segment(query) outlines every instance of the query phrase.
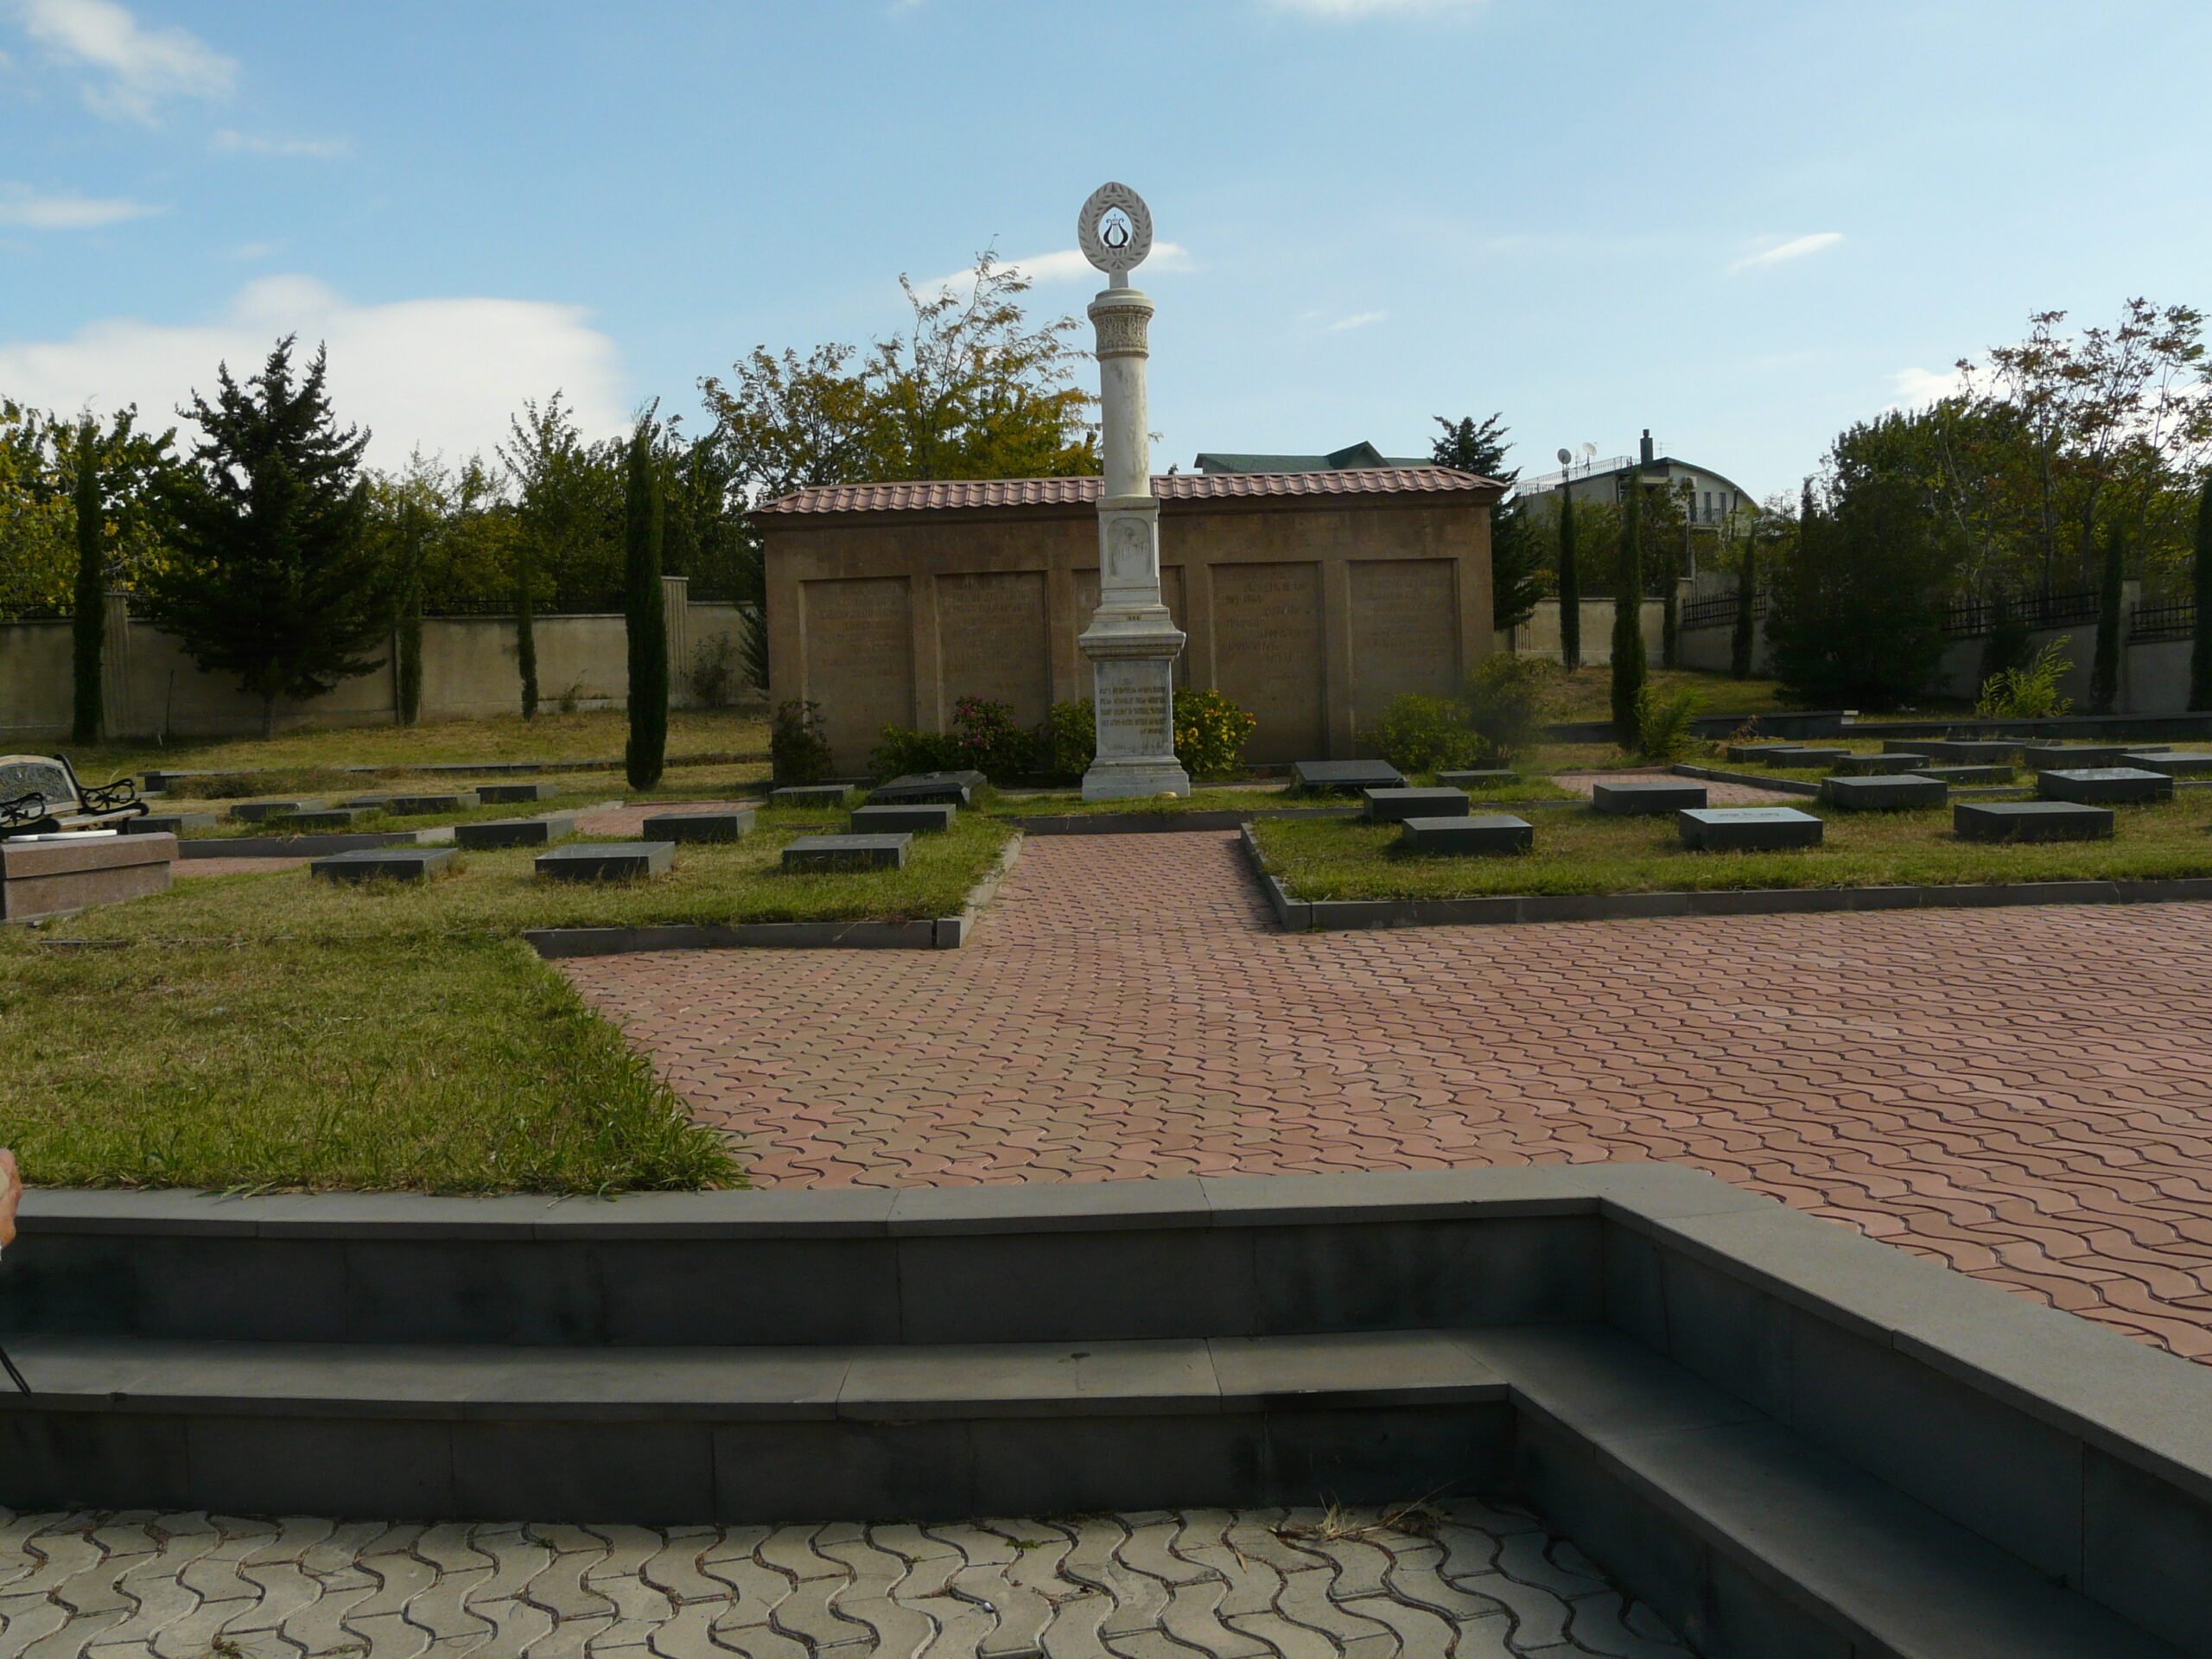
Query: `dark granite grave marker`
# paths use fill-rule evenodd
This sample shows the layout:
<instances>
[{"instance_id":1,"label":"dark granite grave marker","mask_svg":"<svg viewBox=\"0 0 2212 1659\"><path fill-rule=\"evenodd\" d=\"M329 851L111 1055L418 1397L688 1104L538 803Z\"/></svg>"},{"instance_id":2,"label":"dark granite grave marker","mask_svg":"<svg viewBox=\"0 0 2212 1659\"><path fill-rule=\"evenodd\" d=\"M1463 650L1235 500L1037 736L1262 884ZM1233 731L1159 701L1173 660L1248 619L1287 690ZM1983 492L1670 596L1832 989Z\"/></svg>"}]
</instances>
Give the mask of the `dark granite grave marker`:
<instances>
[{"instance_id":1,"label":"dark granite grave marker","mask_svg":"<svg viewBox=\"0 0 2212 1659\"><path fill-rule=\"evenodd\" d=\"M1470 797L1457 788L1401 788L1364 789L1365 816L1369 822L1402 822L1413 817L1446 817L1465 816L1471 810Z\"/></svg>"},{"instance_id":2,"label":"dark granite grave marker","mask_svg":"<svg viewBox=\"0 0 2212 1659\"><path fill-rule=\"evenodd\" d=\"M261 823L302 813L322 810L330 804L325 798L240 801L229 808L227 816L237 822Z\"/></svg>"},{"instance_id":3,"label":"dark granite grave marker","mask_svg":"<svg viewBox=\"0 0 2212 1659\"><path fill-rule=\"evenodd\" d=\"M473 809L481 804L478 791L471 791L393 796L385 810L396 816L425 816Z\"/></svg>"},{"instance_id":4,"label":"dark granite grave marker","mask_svg":"<svg viewBox=\"0 0 2212 1659\"><path fill-rule=\"evenodd\" d=\"M2114 815L2109 808L2039 799L2036 801L1959 803L1954 804L1954 832L1961 839L1986 842L2037 842L2104 839L2113 836Z\"/></svg>"},{"instance_id":5,"label":"dark granite grave marker","mask_svg":"<svg viewBox=\"0 0 2212 1659\"><path fill-rule=\"evenodd\" d=\"M1767 740L1744 743L1733 743L1726 746L1726 755L1730 761L1739 764L1762 762L1770 752L1778 749L1796 750L1803 745L1776 740Z\"/></svg>"},{"instance_id":6,"label":"dark granite grave marker","mask_svg":"<svg viewBox=\"0 0 2212 1659\"><path fill-rule=\"evenodd\" d=\"M544 782L480 784L474 791L483 804L519 804L534 803L553 798L559 791L555 785Z\"/></svg>"},{"instance_id":7,"label":"dark granite grave marker","mask_svg":"<svg viewBox=\"0 0 2212 1659\"><path fill-rule=\"evenodd\" d=\"M664 841L643 841L632 842L581 843L552 849L533 861L537 875L556 880L583 882L650 878L671 873L675 845Z\"/></svg>"},{"instance_id":8,"label":"dark granite grave marker","mask_svg":"<svg viewBox=\"0 0 2212 1659\"><path fill-rule=\"evenodd\" d=\"M576 833L577 820L575 813L556 813L531 817L487 821L454 825L455 843L464 849L487 850L529 845L547 845Z\"/></svg>"},{"instance_id":9,"label":"dark granite grave marker","mask_svg":"<svg viewBox=\"0 0 2212 1659\"><path fill-rule=\"evenodd\" d=\"M870 804L942 804L962 807L971 805L973 791L987 785L987 778L976 770L960 770L901 776L874 788L868 798Z\"/></svg>"},{"instance_id":10,"label":"dark granite grave marker","mask_svg":"<svg viewBox=\"0 0 2212 1659\"><path fill-rule=\"evenodd\" d=\"M642 832L646 838L681 842L727 842L737 841L754 829L755 815L753 809L745 808L709 812L691 812L657 816L644 819Z\"/></svg>"},{"instance_id":11,"label":"dark granite grave marker","mask_svg":"<svg viewBox=\"0 0 2212 1659\"><path fill-rule=\"evenodd\" d=\"M387 880L423 880L451 863L457 855L452 847L412 846L361 849L327 855L310 861L310 875L335 882L355 883Z\"/></svg>"},{"instance_id":12,"label":"dark granite grave marker","mask_svg":"<svg viewBox=\"0 0 2212 1659\"><path fill-rule=\"evenodd\" d=\"M1533 849L1533 827L1525 820L1508 814L1479 815L1404 818L1398 846L1408 853L1465 855L1487 855L1527 852Z\"/></svg>"},{"instance_id":13,"label":"dark granite grave marker","mask_svg":"<svg viewBox=\"0 0 2212 1659\"><path fill-rule=\"evenodd\" d=\"M2018 754L2024 741L2017 738L1947 739L1923 742L1920 746L1931 757L1948 762L1968 764L1999 764L2010 762Z\"/></svg>"},{"instance_id":14,"label":"dark granite grave marker","mask_svg":"<svg viewBox=\"0 0 2212 1659\"><path fill-rule=\"evenodd\" d=\"M2122 757L2129 752L2126 745L2024 745L2020 751L2024 765L2036 772L2111 767L2122 763Z\"/></svg>"},{"instance_id":15,"label":"dark granite grave marker","mask_svg":"<svg viewBox=\"0 0 2212 1659\"><path fill-rule=\"evenodd\" d=\"M782 866L787 872L817 873L904 868L912 838L910 832L886 834L802 836L788 844L782 854Z\"/></svg>"},{"instance_id":16,"label":"dark granite grave marker","mask_svg":"<svg viewBox=\"0 0 2212 1659\"><path fill-rule=\"evenodd\" d=\"M188 812L184 813L149 815L126 821L118 826L126 833L163 833L176 834L188 830L213 829L217 822L216 815L212 812Z\"/></svg>"},{"instance_id":17,"label":"dark granite grave marker","mask_svg":"<svg viewBox=\"0 0 2212 1659\"><path fill-rule=\"evenodd\" d=\"M2042 800L2101 804L2135 804L2171 799L2174 780L2169 774L2133 767L2115 766L2037 772L2036 792Z\"/></svg>"},{"instance_id":18,"label":"dark granite grave marker","mask_svg":"<svg viewBox=\"0 0 2212 1659\"><path fill-rule=\"evenodd\" d=\"M1832 776L1821 781L1821 799L1843 810L1886 810L1940 806L1948 799L1948 788L1942 780L1902 774L1853 777Z\"/></svg>"},{"instance_id":19,"label":"dark granite grave marker","mask_svg":"<svg viewBox=\"0 0 2212 1659\"><path fill-rule=\"evenodd\" d=\"M1790 750L1774 752L1764 757L1764 764L1771 767L1823 769L1851 759L1852 752L1844 748L1802 746Z\"/></svg>"},{"instance_id":20,"label":"dark granite grave marker","mask_svg":"<svg viewBox=\"0 0 2212 1659\"><path fill-rule=\"evenodd\" d=\"M1831 766L1832 774L1847 776L1896 776L1918 771L1929 762L1929 756L1907 752L1886 751L1879 754L1852 754Z\"/></svg>"},{"instance_id":21,"label":"dark granite grave marker","mask_svg":"<svg viewBox=\"0 0 2212 1659\"><path fill-rule=\"evenodd\" d=\"M849 817L847 833L855 835L943 832L951 828L959 810L950 804L919 803L912 804L871 804L855 810Z\"/></svg>"},{"instance_id":22,"label":"dark granite grave marker","mask_svg":"<svg viewBox=\"0 0 2212 1659\"><path fill-rule=\"evenodd\" d=\"M1369 789L1401 788L1407 783L1402 774L1385 761L1378 760L1304 760L1294 763L1292 770L1294 787L1306 791L1356 794Z\"/></svg>"},{"instance_id":23,"label":"dark granite grave marker","mask_svg":"<svg viewBox=\"0 0 2212 1659\"><path fill-rule=\"evenodd\" d=\"M1976 765L1973 764L1948 765L1944 764L1910 767L1910 775L1935 779L1954 786L1998 785L2013 782L2015 768L2008 764Z\"/></svg>"},{"instance_id":24,"label":"dark granite grave marker","mask_svg":"<svg viewBox=\"0 0 2212 1659\"><path fill-rule=\"evenodd\" d=\"M1709 791L1703 784L1687 781L1656 780L1624 780L1594 784L1592 792L1592 806L1597 811L1615 815L1655 815L1707 807Z\"/></svg>"},{"instance_id":25,"label":"dark granite grave marker","mask_svg":"<svg viewBox=\"0 0 2212 1659\"><path fill-rule=\"evenodd\" d=\"M1823 820L1796 809L1775 806L1679 810L1675 816L1682 846L1700 851L1756 851L1795 849L1821 845L1824 830Z\"/></svg>"},{"instance_id":26,"label":"dark granite grave marker","mask_svg":"<svg viewBox=\"0 0 2212 1659\"><path fill-rule=\"evenodd\" d=\"M2212 775L2212 753L2133 750L2121 758L2120 765L2163 773L2170 777L2191 777Z\"/></svg>"},{"instance_id":27,"label":"dark granite grave marker","mask_svg":"<svg viewBox=\"0 0 2212 1659\"><path fill-rule=\"evenodd\" d=\"M282 820L282 827L289 831L344 831L353 828L364 819L375 816L376 809L365 806L343 805L292 814Z\"/></svg>"}]
</instances>

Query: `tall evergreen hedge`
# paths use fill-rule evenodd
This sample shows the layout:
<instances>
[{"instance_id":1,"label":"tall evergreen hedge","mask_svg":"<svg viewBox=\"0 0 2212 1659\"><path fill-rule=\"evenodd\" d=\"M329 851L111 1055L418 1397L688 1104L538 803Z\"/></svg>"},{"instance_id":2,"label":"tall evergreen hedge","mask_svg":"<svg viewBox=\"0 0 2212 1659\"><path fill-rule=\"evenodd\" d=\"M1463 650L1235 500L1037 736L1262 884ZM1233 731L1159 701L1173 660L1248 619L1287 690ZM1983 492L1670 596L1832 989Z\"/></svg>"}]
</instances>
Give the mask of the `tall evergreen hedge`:
<instances>
[{"instance_id":1,"label":"tall evergreen hedge","mask_svg":"<svg viewBox=\"0 0 2212 1659\"><path fill-rule=\"evenodd\" d=\"M658 782L664 766L669 702L668 645L662 571L663 499L652 421L640 419L629 443L626 474L626 619L628 652L628 736L625 767L632 788L646 789Z\"/></svg>"}]
</instances>

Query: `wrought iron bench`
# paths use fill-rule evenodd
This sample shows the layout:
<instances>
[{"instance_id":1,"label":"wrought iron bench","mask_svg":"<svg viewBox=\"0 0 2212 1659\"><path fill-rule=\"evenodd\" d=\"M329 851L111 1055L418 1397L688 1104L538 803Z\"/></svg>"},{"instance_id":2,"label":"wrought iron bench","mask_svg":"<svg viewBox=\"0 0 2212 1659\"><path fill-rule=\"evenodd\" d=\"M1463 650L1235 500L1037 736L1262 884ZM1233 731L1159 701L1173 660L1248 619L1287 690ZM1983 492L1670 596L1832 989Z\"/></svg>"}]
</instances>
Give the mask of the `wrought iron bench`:
<instances>
[{"instance_id":1,"label":"wrought iron bench","mask_svg":"<svg viewBox=\"0 0 2212 1659\"><path fill-rule=\"evenodd\" d=\"M79 781L69 760L63 756L0 755L0 837L57 833L66 830L114 827L130 817L146 814L150 809L138 796L135 781L127 776L104 785L86 785Z\"/></svg>"}]
</instances>

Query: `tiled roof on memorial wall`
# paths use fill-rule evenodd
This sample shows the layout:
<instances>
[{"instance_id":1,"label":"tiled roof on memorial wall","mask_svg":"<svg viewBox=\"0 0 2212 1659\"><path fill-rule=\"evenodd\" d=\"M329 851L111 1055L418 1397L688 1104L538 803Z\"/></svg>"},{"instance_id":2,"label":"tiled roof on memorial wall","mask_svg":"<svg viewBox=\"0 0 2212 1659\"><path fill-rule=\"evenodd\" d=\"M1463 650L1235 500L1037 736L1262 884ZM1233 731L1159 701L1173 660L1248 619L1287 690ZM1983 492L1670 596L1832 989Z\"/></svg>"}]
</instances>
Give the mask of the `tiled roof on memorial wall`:
<instances>
[{"instance_id":1,"label":"tiled roof on memorial wall","mask_svg":"<svg viewBox=\"0 0 2212 1659\"><path fill-rule=\"evenodd\" d=\"M810 487L763 504L754 511L765 513L842 513L1046 505L1083 505L1099 500L1103 481L1096 476L1000 480L923 481ZM1153 493L1162 500L1390 494L1430 494L1503 489L1495 480L1440 467L1422 466L1271 474L1162 474L1152 478Z\"/></svg>"}]
</instances>

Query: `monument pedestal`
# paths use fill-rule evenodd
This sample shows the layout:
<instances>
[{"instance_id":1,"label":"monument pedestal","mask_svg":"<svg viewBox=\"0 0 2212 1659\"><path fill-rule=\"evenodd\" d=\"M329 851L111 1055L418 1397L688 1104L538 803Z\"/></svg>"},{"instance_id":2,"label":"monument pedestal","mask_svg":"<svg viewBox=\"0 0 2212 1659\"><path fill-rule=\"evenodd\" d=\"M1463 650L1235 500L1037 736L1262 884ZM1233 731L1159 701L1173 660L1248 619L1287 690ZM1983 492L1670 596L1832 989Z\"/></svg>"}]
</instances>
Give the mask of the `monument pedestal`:
<instances>
[{"instance_id":1,"label":"monument pedestal","mask_svg":"<svg viewBox=\"0 0 2212 1659\"><path fill-rule=\"evenodd\" d=\"M173 834L83 834L0 839L0 918L10 923L35 919L164 891L170 886L178 842Z\"/></svg>"},{"instance_id":2,"label":"monument pedestal","mask_svg":"<svg viewBox=\"0 0 2212 1659\"><path fill-rule=\"evenodd\" d=\"M1093 666L1096 752L1082 785L1085 801L1189 795L1192 781L1175 757L1173 713L1173 668L1186 637L1173 627L1164 607L1153 607L1149 613L1097 616L1078 643Z\"/></svg>"}]
</instances>

